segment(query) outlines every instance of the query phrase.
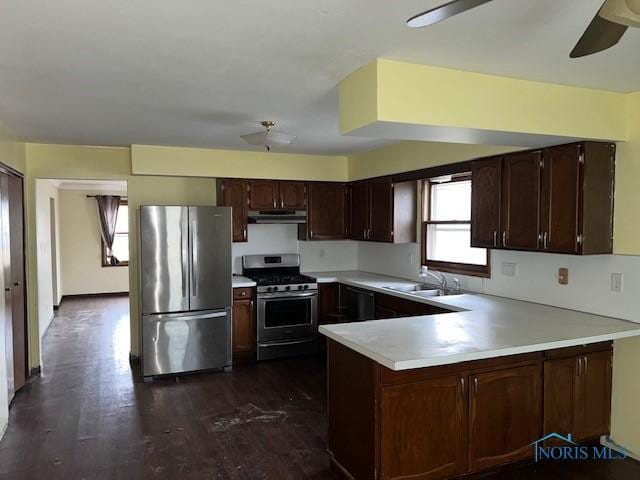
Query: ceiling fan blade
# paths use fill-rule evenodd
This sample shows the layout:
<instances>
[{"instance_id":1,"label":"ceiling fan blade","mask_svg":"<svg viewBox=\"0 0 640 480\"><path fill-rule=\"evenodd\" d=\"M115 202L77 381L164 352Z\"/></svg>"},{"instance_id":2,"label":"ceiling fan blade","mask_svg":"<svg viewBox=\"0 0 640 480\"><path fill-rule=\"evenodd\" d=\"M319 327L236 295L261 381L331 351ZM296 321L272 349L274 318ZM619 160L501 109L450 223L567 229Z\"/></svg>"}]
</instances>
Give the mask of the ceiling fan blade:
<instances>
[{"instance_id":1,"label":"ceiling fan blade","mask_svg":"<svg viewBox=\"0 0 640 480\"><path fill-rule=\"evenodd\" d=\"M454 0L445 4L426 11L414 16L407 20L407 24L409 27L416 28L424 27L441 21L486 3L493 0Z\"/></svg>"},{"instance_id":2,"label":"ceiling fan blade","mask_svg":"<svg viewBox=\"0 0 640 480\"><path fill-rule=\"evenodd\" d=\"M570 54L570 58L577 58L593 54L607 49L618 43L620 39L628 28L628 26L612 22L603 18L598 13L594 18L585 31Z\"/></svg>"}]
</instances>

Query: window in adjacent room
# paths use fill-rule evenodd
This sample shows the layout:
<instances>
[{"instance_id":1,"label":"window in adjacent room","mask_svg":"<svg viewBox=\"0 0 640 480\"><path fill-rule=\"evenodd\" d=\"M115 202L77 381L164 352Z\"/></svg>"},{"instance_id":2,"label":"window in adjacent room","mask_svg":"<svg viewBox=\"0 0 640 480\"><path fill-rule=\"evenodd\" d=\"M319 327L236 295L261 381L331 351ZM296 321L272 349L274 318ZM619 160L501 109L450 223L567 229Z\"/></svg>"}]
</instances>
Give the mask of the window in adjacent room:
<instances>
[{"instance_id":1,"label":"window in adjacent room","mask_svg":"<svg viewBox=\"0 0 640 480\"><path fill-rule=\"evenodd\" d=\"M118 210L113 248L113 254L118 261L117 265L112 265L111 260L107 254L107 250L103 241L101 241L102 247L102 267L115 266L127 266L129 261L129 251L128 232L129 226L128 205L126 200L122 198Z\"/></svg>"},{"instance_id":2,"label":"window in adjacent room","mask_svg":"<svg viewBox=\"0 0 640 480\"><path fill-rule=\"evenodd\" d=\"M489 261L489 253L487 249L471 247L471 172L459 174L442 176L425 180L423 186L423 223L422 252L423 264L442 271L479 276L489 276L490 272Z\"/></svg>"}]
</instances>

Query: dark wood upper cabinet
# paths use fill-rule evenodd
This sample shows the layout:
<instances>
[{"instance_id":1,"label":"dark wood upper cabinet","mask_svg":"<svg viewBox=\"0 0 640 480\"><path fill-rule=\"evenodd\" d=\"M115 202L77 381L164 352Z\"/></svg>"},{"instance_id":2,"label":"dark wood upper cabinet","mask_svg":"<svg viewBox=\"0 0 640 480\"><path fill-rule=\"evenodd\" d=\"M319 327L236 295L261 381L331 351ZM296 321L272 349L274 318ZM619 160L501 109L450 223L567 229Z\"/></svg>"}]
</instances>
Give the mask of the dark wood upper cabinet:
<instances>
[{"instance_id":1,"label":"dark wood upper cabinet","mask_svg":"<svg viewBox=\"0 0 640 480\"><path fill-rule=\"evenodd\" d=\"M470 469L473 472L528 458L533 454L531 443L538 439L540 435L541 409L541 373L538 365L531 365L478 374L470 376L470 445L469 449Z\"/></svg>"},{"instance_id":2,"label":"dark wood upper cabinet","mask_svg":"<svg viewBox=\"0 0 640 480\"><path fill-rule=\"evenodd\" d=\"M371 180L358 181L351 184L351 218L350 231L352 239L357 240L374 241L392 243L404 243L415 242L416 238L417 203L417 186L415 181L398 182L394 183L390 176Z\"/></svg>"},{"instance_id":3,"label":"dark wood upper cabinet","mask_svg":"<svg viewBox=\"0 0 640 480\"><path fill-rule=\"evenodd\" d=\"M387 479L413 478L428 479L448 478L465 473L467 469L467 424L468 398L464 378L458 374L414 383L383 388L381 394L380 409L381 463L382 478Z\"/></svg>"},{"instance_id":4,"label":"dark wood upper cabinet","mask_svg":"<svg viewBox=\"0 0 640 480\"><path fill-rule=\"evenodd\" d=\"M545 150L542 159L542 192L541 219L541 250L560 253L576 253L578 245L578 217L580 198L580 190L579 186L580 176L580 165L582 160L581 145L575 144Z\"/></svg>"},{"instance_id":5,"label":"dark wood upper cabinet","mask_svg":"<svg viewBox=\"0 0 640 480\"><path fill-rule=\"evenodd\" d=\"M249 183L250 189L249 196L250 200L249 205L250 209L255 210L273 210L279 208L279 182L272 180L251 180Z\"/></svg>"},{"instance_id":6,"label":"dark wood upper cabinet","mask_svg":"<svg viewBox=\"0 0 640 480\"><path fill-rule=\"evenodd\" d=\"M502 245L507 248L523 250L537 250L539 245L540 203L540 177L542 157L541 150L514 154L503 157L502 194Z\"/></svg>"},{"instance_id":7,"label":"dark wood upper cabinet","mask_svg":"<svg viewBox=\"0 0 640 480\"><path fill-rule=\"evenodd\" d=\"M517 153L472 162L472 246L571 254L606 254L612 252L614 185L615 165L615 144L599 142L581 142L538 150Z\"/></svg>"},{"instance_id":8,"label":"dark wood upper cabinet","mask_svg":"<svg viewBox=\"0 0 640 480\"><path fill-rule=\"evenodd\" d=\"M306 225L300 225L298 237L302 240L335 240L348 238L349 214L349 191L347 183L323 182L314 182L307 185L308 194L307 219Z\"/></svg>"},{"instance_id":9,"label":"dark wood upper cabinet","mask_svg":"<svg viewBox=\"0 0 640 480\"><path fill-rule=\"evenodd\" d=\"M306 207L306 189L304 182L282 181L279 184L279 208L286 210L304 210Z\"/></svg>"},{"instance_id":10,"label":"dark wood upper cabinet","mask_svg":"<svg viewBox=\"0 0 640 480\"><path fill-rule=\"evenodd\" d=\"M232 238L234 242L247 242L247 236L248 213L249 193L249 182L245 180L231 179L223 179L218 181L217 204L220 206L225 206L232 207Z\"/></svg>"},{"instance_id":11,"label":"dark wood upper cabinet","mask_svg":"<svg viewBox=\"0 0 640 480\"><path fill-rule=\"evenodd\" d=\"M486 248L499 247L501 243L501 192L502 170L502 157L497 157L472 163L472 178L471 243L472 247L482 247Z\"/></svg>"},{"instance_id":12,"label":"dark wood upper cabinet","mask_svg":"<svg viewBox=\"0 0 640 480\"><path fill-rule=\"evenodd\" d=\"M368 237L369 240L384 242L393 242L394 234L394 186L390 178L372 180L369 182L370 206L370 229Z\"/></svg>"},{"instance_id":13,"label":"dark wood upper cabinet","mask_svg":"<svg viewBox=\"0 0 640 480\"><path fill-rule=\"evenodd\" d=\"M369 185L369 181L359 181L351 184L350 213L350 230L351 238L355 240L366 240L368 235L370 226Z\"/></svg>"},{"instance_id":14,"label":"dark wood upper cabinet","mask_svg":"<svg viewBox=\"0 0 640 480\"><path fill-rule=\"evenodd\" d=\"M585 142L578 144L573 144L545 149L543 157L541 225L542 250L550 252L576 254L605 254L612 253L614 180L615 168L615 145L595 142Z\"/></svg>"}]
</instances>

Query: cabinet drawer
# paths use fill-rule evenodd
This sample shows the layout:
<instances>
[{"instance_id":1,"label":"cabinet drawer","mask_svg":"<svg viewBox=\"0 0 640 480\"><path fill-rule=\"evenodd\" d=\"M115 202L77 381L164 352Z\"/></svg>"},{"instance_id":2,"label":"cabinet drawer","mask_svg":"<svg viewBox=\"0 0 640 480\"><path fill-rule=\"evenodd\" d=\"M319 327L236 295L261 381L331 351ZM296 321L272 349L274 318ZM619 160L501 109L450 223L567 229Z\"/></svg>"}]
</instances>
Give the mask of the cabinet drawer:
<instances>
[{"instance_id":1,"label":"cabinet drawer","mask_svg":"<svg viewBox=\"0 0 640 480\"><path fill-rule=\"evenodd\" d=\"M253 294L253 288L249 287L242 287L240 288L234 288L233 291L233 296L234 300L243 299L247 299L252 298Z\"/></svg>"}]
</instances>

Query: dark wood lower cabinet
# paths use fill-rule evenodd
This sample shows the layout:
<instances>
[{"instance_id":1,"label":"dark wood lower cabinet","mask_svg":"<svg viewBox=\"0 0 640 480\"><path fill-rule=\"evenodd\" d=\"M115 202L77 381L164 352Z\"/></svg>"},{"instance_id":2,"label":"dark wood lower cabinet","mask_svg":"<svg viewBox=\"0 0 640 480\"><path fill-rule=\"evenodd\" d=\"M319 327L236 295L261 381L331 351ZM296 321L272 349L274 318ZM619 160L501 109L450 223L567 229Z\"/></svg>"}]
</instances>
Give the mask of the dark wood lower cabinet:
<instances>
[{"instance_id":1,"label":"dark wood lower cabinet","mask_svg":"<svg viewBox=\"0 0 640 480\"><path fill-rule=\"evenodd\" d=\"M544 434L557 433L564 436L571 434L574 440L579 441L593 440L610 433L611 392L612 380L612 352L609 344L583 347L566 351L568 356L557 355L544 363L544 413L543 430ZM547 445L558 445L557 441L548 441Z\"/></svg>"},{"instance_id":2,"label":"dark wood lower cabinet","mask_svg":"<svg viewBox=\"0 0 640 480\"><path fill-rule=\"evenodd\" d=\"M590 440L609 431L611 384L611 342L606 343L418 369L393 371L332 340L327 340L329 446L333 466L346 479L406 479L439 480L498 468L505 465L532 458L534 451L531 443L552 431L562 434L574 433L576 441Z\"/></svg>"},{"instance_id":3,"label":"dark wood lower cabinet","mask_svg":"<svg viewBox=\"0 0 640 480\"><path fill-rule=\"evenodd\" d=\"M452 375L413 383L382 388L380 403L381 471L383 479L394 479L407 478L429 480L449 477L465 473L467 469L467 422L468 400L464 377L460 375Z\"/></svg>"},{"instance_id":4,"label":"dark wood lower cabinet","mask_svg":"<svg viewBox=\"0 0 640 480\"><path fill-rule=\"evenodd\" d=\"M253 288L236 288L234 291L234 296L232 314L232 349L234 362L250 361L255 360L256 346L256 327L254 311Z\"/></svg>"},{"instance_id":5,"label":"dark wood lower cabinet","mask_svg":"<svg viewBox=\"0 0 640 480\"><path fill-rule=\"evenodd\" d=\"M470 471L475 472L529 458L534 454L530 444L540 438L541 402L541 374L539 365L530 365L516 368L509 368L470 376L470 410L469 465Z\"/></svg>"},{"instance_id":6,"label":"dark wood lower cabinet","mask_svg":"<svg viewBox=\"0 0 640 480\"><path fill-rule=\"evenodd\" d=\"M391 295L376 293L375 299L375 319L381 319L412 316L425 315L430 315L444 313L450 313L450 311L439 307L418 302L407 300Z\"/></svg>"}]
</instances>

